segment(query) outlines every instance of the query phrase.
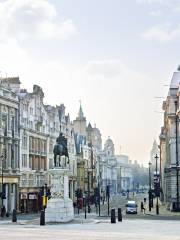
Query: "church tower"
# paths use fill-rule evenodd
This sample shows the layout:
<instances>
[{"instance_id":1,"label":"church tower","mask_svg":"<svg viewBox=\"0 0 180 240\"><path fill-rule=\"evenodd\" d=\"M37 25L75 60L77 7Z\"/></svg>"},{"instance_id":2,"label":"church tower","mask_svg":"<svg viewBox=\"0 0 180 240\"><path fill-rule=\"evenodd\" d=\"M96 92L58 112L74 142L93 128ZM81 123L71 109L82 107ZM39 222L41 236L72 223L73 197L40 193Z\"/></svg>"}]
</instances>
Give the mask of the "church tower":
<instances>
[{"instance_id":1,"label":"church tower","mask_svg":"<svg viewBox=\"0 0 180 240\"><path fill-rule=\"evenodd\" d=\"M154 140L152 148L150 154L150 159L152 164L152 168L153 166L155 169L156 162L155 158L156 154L157 154L159 158L159 150L158 145L156 141L157 140Z\"/></svg>"},{"instance_id":2,"label":"church tower","mask_svg":"<svg viewBox=\"0 0 180 240\"><path fill-rule=\"evenodd\" d=\"M79 133L81 135L86 136L86 117L85 119L81 104L80 102L80 106L78 114L79 115L75 118L77 119L73 121L74 128L74 132L77 133Z\"/></svg>"}]
</instances>

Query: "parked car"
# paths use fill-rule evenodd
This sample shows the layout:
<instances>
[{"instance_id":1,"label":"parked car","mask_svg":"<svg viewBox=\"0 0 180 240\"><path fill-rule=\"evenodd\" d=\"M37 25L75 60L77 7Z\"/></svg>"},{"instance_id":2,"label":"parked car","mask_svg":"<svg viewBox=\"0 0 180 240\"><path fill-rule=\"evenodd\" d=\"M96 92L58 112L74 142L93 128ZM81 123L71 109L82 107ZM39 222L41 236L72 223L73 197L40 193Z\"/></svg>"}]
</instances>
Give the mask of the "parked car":
<instances>
[{"instance_id":1,"label":"parked car","mask_svg":"<svg viewBox=\"0 0 180 240\"><path fill-rule=\"evenodd\" d=\"M137 214L137 207L138 207L135 201L128 201L126 205L126 214Z\"/></svg>"}]
</instances>

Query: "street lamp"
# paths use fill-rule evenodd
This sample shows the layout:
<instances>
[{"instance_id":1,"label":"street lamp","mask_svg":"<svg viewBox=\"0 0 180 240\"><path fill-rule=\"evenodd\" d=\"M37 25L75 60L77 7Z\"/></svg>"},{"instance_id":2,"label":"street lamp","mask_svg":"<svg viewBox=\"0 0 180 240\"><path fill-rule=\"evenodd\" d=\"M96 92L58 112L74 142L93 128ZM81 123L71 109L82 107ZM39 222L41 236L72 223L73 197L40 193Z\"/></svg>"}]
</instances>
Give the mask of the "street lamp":
<instances>
[{"instance_id":1,"label":"street lamp","mask_svg":"<svg viewBox=\"0 0 180 240\"><path fill-rule=\"evenodd\" d=\"M179 156L178 151L178 115L176 114L177 112L177 107L178 109L177 102L176 100L175 103L175 110L176 126L176 188L177 200L176 211L179 211L180 210L179 205L179 168L178 170L179 163L178 157L179 158L178 154Z\"/></svg>"},{"instance_id":2,"label":"street lamp","mask_svg":"<svg viewBox=\"0 0 180 240\"><path fill-rule=\"evenodd\" d=\"M155 188L156 196L156 201L157 199L156 204L156 214L159 215L159 205L158 201L159 191L159 179L157 173L157 162L158 158L159 158L157 154L156 155L155 157L156 161L156 185L155 183L156 190Z\"/></svg>"},{"instance_id":3,"label":"street lamp","mask_svg":"<svg viewBox=\"0 0 180 240\"><path fill-rule=\"evenodd\" d=\"M88 177L88 213L92 212L91 211L90 204L90 174L92 171L92 169L88 169L87 171Z\"/></svg>"},{"instance_id":4,"label":"street lamp","mask_svg":"<svg viewBox=\"0 0 180 240\"><path fill-rule=\"evenodd\" d=\"M102 172L100 171L99 170L98 183L98 199L99 213L99 217L100 215L101 207L100 206L101 202L100 204L101 200L101 176Z\"/></svg>"},{"instance_id":5,"label":"street lamp","mask_svg":"<svg viewBox=\"0 0 180 240\"><path fill-rule=\"evenodd\" d=\"M151 203L152 199L151 201L152 196L150 195L152 195L151 190L151 168L150 167L152 163L150 161L149 163L149 211L151 211L151 205L152 207Z\"/></svg>"},{"instance_id":6,"label":"street lamp","mask_svg":"<svg viewBox=\"0 0 180 240\"><path fill-rule=\"evenodd\" d=\"M2 186L1 201L2 201L1 204L2 205L1 208L1 217L4 217L6 211L4 206L4 202L3 201L5 197L4 194L4 163L6 159L6 148L3 149L3 154L1 156L1 174Z\"/></svg>"}]
</instances>

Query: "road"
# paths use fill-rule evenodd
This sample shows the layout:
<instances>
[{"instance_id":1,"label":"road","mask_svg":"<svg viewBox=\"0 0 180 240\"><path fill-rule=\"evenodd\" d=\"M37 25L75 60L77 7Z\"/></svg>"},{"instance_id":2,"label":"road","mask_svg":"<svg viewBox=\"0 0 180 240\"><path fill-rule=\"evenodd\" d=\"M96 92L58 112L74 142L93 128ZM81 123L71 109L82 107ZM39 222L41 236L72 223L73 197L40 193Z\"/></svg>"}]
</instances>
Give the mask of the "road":
<instances>
[{"instance_id":1,"label":"road","mask_svg":"<svg viewBox=\"0 0 180 240\"><path fill-rule=\"evenodd\" d=\"M180 240L180 226L179 228L180 215L175 216L171 215L150 215L149 213L145 215L139 212L137 215L127 215L123 214L123 221L119 223L113 224L110 223L110 218L105 216L99 218L93 211L91 214L87 214L87 219L84 219L84 214L82 211L80 214L75 216L75 220L73 222L66 224L47 224L44 226L39 226L39 214L23 215L18 215L18 223L12 223L10 218L0 219L0 240L7 240L11 239L16 240L22 240L26 239L31 240L37 240L41 239L46 240L52 239L65 240L111 240L128 239L149 240L153 239L164 240L168 239L171 240ZM127 199L122 199L117 198L111 202L111 207L118 206L124 207ZM141 201L143 196L139 197L139 201ZM106 205L104 211L106 214Z\"/></svg>"},{"instance_id":2,"label":"road","mask_svg":"<svg viewBox=\"0 0 180 240\"><path fill-rule=\"evenodd\" d=\"M120 223L111 224L109 220L103 220L83 223L83 224L78 223L60 224L42 226L36 225L1 224L0 225L0 240L7 240L11 239L16 240L22 240L26 239L33 240L38 240L40 239L47 240L51 239L56 240L95 240L125 240L129 239L134 240L149 240L153 239L164 240L180 240L180 234L179 221L167 221L151 220L131 219L127 219Z\"/></svg>"}]
</instances>

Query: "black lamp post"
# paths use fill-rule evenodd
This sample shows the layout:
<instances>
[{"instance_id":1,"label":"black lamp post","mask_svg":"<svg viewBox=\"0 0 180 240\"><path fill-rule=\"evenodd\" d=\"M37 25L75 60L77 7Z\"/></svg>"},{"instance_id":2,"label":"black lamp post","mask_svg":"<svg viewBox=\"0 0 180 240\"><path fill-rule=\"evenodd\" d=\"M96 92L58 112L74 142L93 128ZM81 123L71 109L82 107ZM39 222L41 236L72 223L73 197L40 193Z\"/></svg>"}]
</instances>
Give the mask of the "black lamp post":
<instances>
[{"instance_id":1,"label":"black lamp post","mask_svg":"<svg viewBox=\"0 0 180 240\"><path fill-rule=\"evenodd\" d=\"M4 197L3 194L4 196L3 189L4 191L3 187L4 181L3 183L4 173L3 163L4 161L4 155L2 155L1 158L1 168L2 166L1 173L2 186L2 190L1 199L2 203L1 204L3 208L3 201Z\"/></svg>"},{"instance_id":2,"label":"black lamp post","mask_svg":"<svg viewBox=\"0 0 180 240\"><path fill-rule=\"evenodd\" d=\"M175 102L175 110L176 126L176 190L177 200L176 211L179 211L180 210L179 201L179 168L178 170L179 163L178 156L179 158L178 154L179 156L178 151L178 116L176 112L177 112L177 107L178 109L177 102L176 100Z\"/></svg>"},{"instance_id":3,"label":"black lamp post","mask_svg":"<svg viewBox=\"0 0 180 240\"><path fill-rule=\"evenodd\" d=\"M91 211L90 202L90 175L91 169L88 169L87 173L88 175L87 174L88 180L88 213L92 212Z\"/></svg>"},{"instance_id":4,"label":"black lamp post","mask_svg":"<svg viewBox=\"0 0 180 240\"><path fill-rule=\"evenodd\" d=\"M98 178L98 199L99 213L99 217L101 213L101 185L100 187L101 181L101 171L98 173L100 174Z\"/></svg>"},{"instance_id":5,"label":"black lamp post","mask_svg":"<svg viewBox=\"0 0 180 240\"><path fill-rule=\"evenodd\" d=\"M156 155L155 157L156 161L156 185L155 183L156 190L155 188L156 196L156 201L157 199L156 204L156 214L159 215L159 205L158 201L159 191L159 180L157 172L157 162L158 158L159 158L157 154Z\"/></svg>"},{"instance_id":6,"label":"black lamp post","mask_svg":"<svg viewBox=\"0 0 180 240\"><path fill-rule=\"evenodd\" d=\"M4 191L4 163L6 159L6 148L4 148L3 151L3 155L1 157L1 162L2 164L1 169L1 173L2 187L1 202L1 206L2 204L1 209L1 217L4 217L6 209L5 211L4 202L5 201L3 201L5 197L4 194L5 194Z\"/></svg>"},{"instance_id":7,"label":"black lamp post","mask_svg":"<svg viewBox=\"0 0 180 240\"><path fill-rule=\"evenodd\" d=\"M151 167L151 162L149 162L149 211L151 211L152 204L151 203L152 199L151 186L151 170L150 165Z\"/></svg>"},{"instance_id":8,"label":"black lamp post","mask_svg":"<svg viewBox=\"0 0 180 240\"><path fill-rule=\"evenodd\" d=\"M108 205L108 217L109 215L110 205L109 204L110 192L110 188L108 184L106 187L106 194Z\"/></svg>"}]
</instances>

